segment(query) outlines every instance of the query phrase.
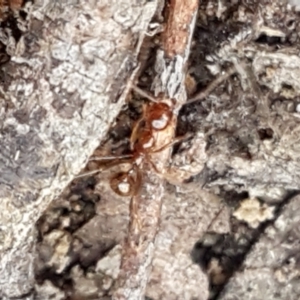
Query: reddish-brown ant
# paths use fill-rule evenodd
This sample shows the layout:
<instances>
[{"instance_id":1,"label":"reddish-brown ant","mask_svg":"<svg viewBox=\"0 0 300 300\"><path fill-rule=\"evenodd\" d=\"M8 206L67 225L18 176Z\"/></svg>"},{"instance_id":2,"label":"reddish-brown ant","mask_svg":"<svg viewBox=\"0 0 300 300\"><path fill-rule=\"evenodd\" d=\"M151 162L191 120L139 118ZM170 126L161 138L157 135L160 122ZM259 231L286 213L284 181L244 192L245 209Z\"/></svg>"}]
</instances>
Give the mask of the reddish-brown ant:
<instances>
[{"instance_id":1,"label":"reddish-brown ant","mask_svg":"<svg viewBox=\"0 0 300 300\"><path fill-rule=\"evenodd\" d=\"M130 139L130 146L132 153L131 161L132 165L131 169L127 172L122 172L113 176L110 181L111 188L118 194L122 196L128 196L136 193L141 183L141 170L145 161L148 163L157 171L157 169L151 159L151 154L158 152L171 144L167 142L163 147L158 147L156 143L156 133L165 129L171 122L173 114L171 107L166 102L154 102L143 106L143 114L140 120L138 120L133 129Z\"/></svg>"},{"instance_id":2,"label":"reddish-brown ant","mask_svg":"<svg viewBox=\"0 0 300 300\"><path fill-rule=\"evenodd\" d=\"M135 86L132 86L133 90L138 94L144 98L146 98L151 101L143 106L143 111L142 116L135 124L132 131L130 139L130 146L131 154L118 157L105 157L99 159L121 159L121 160L113 162L114 165L124 162L128 162L132 165L129 171L116 173L110 180L110 186L114 192L121 196L126 196L135 195L139 186L141 185L141 175L144 163L148 163L157 173L162 173L163 169L158 170L157 164L153 160L153 155L167 148L182 138L174 138L172 132L171 135L168 133L158 136L165 136L166 140L157 142L158 132L165 130L168 131L167 127L171 127L176 124L174 113L174 104L171 99L165 98L157 100L147 93ZM235 72L235 68L231 68L222 76L211 83L205 90L200 93L198 93L192 98L188 100L185 104L187 104L202 100L204 98L221 82L227 78ZM83 175L83 176L100 172L97 170ZM173 127L170 132L174 131Z\"/></svg>"},{"instance_id":3,"label":"reddish-brown ant","mask_svg":"<svg viewBox=\"0 0 300 300\"><path fill-rule=\"evenodd\" d=\"M113 175L110 179L110 186L114 192L121 196L128 196L136 194L141 182L142 177L141 173L144 163L146 162L153 167L155 171L159 172L156 167L151 158L151 155L159 152L172 144L172 141L168 141L162 146L157 145L156 140L156 134L169 126L172 121L173 115L172 106L173 102L168 99L160 102L143 92L141 96L145 96L152 101L151 102L143 105L143 111L142 116L134 125L130 138L130 149L132 153L128 155L117 157L94 158L94 160L121 159L119 162L117 161L113 163L113 165L128 161L131 165L130 169L126 172L119 172ZM97 170L81 175L83 176L90 175L98 172L101 170ZM141 94L141 90L137 89L137 92Z\"/></svg>"}]
</instances>

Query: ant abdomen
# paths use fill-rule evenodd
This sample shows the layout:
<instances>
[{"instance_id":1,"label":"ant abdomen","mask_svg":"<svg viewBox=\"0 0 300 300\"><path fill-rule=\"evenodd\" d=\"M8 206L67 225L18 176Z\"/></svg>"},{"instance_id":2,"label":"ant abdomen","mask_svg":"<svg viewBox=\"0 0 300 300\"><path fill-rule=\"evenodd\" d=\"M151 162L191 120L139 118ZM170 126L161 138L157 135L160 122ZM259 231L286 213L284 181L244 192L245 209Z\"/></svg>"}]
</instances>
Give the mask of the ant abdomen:
<instances>
[{"instance_id":1,"label":"ant abdomen","mask_svg":"<svg viewBox=\"0 0 300 300\"><path fill-rule=\"evenodd\" d=\"M135 164L129 171L125 172L119 172L113 175L110 180L110 186L113 191L120 196L125 197L135 195L138 191L141 185L141 182L142 176L140 171Z\"/></svg>"},{"instance_id":2,"label":"ant abdomen","mask_svg":"<svg viewBox=\"0 0 300 300\"><path fill-rule=\"evenodd\" d=\"M133 175L128 172L120 172L113 175L110 180L110 185L113 191L117 194L124 197L132 195L134 190L135 183L135 179Z\"/></svg>"}]
</instances>

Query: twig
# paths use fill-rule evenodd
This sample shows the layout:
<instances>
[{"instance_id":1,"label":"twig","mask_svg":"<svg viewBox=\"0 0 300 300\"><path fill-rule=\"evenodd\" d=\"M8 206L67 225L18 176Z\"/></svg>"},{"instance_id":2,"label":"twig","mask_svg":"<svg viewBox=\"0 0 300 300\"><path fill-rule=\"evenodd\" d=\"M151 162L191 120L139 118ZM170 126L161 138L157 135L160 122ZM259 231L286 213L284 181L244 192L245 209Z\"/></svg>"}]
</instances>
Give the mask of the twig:
<instances>
[{"instance_id":1,"label":"twig","mask_svg":"<svg viewBox=\"0 0 300 300\"><path fill-rule=\"evenodd\" d=\"M143 167L143 174L140 192L131 198L130 213L130 220L128 234L123 246L121 264L119 276L116 283L115 291L112 298L114 300L139 300L144 298L145 291L149 276L150 268L154 253L154 244L159 225L164 189L164 182L157 172L163 174L163 171L167 166L171 151L170 147L163 147L168 144L172 144L175 134L177 119L177 114L174 113L167 127L162 130L156 132L154 137L156 149L161 150L158 152L154 151L148 154L150 163L145 163ZM161 101L167 104L174 112L179 110L186 100L186 95L184 87L184 75L186 68L186 63L188 58L198 7L198 0L191 0L187 1L177 0L170 0L166 8L167 19L165 29L162 35L162 44L163 50L158 50L155 69L158 73L156 77L153 81L153 88L156 95L163 94L166 96ZM156 165L153 169L152 164Z\"/></svg>"}]
</instances>

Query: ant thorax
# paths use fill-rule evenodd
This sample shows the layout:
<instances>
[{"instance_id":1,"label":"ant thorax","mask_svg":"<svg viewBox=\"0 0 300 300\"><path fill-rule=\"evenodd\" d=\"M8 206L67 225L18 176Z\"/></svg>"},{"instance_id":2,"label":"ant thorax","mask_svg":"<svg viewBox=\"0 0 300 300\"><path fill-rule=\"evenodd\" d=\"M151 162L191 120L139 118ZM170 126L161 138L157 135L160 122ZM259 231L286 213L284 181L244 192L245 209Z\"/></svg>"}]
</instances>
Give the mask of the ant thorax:
<instances>
[{"instance_id":1,"label":"ant thorax","mask_svg":"<svg viewBox=\"0 0 300 300\"><path fill-rule=\"evenodd\" d=\"M130 139L132 139L132 143L131 148L132 146L133 155L136 157L146 152L153 147L154 143L154 140L152 130L147 126L146 126L145 122L142 122L144 126L139 129L136 133L138 134Z\"/></svg>"},{"instance_id":2,"label":"ant thorax","mask_svg":"<svg viewBox=\"0 0 300 300\"><path fill-rule=\"evenodd\" d=\"M173 114L171 109L168 104L162 102L158 103L153 103L143 106L143 115L141 119L137 122L132 132L131 141L131 148L134 153L134 155L138 156L143 153L147 153L155 148L155 132L163 130L168 126L171 121Z\"/></svg>"}]
</instances>

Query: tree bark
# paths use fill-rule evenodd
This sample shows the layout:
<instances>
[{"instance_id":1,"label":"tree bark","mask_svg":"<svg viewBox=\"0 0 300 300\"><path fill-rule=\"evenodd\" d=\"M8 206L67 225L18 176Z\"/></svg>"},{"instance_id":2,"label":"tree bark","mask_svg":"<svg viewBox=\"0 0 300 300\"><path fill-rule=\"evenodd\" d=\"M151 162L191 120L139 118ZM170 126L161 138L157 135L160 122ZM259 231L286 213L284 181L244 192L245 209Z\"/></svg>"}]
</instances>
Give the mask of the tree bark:
<instances>
[{"instance_id":1,"label":"tree bark","mask_svg":"<svg viewBox=\"0 0 300 300\"><path fill-rule=\"evenodd\" d=\"M0 159L1 169L0 183L1 187L0 216L0 298L7 299L14 297L19 300L23 295L29 295L34 283L33 266L35 233L33 229L35 223L41 214L53 199L58 196L65 187L82 168L93 151L99 144L124 103L130 80L138 69L137 56L149 23L156 9L157 2L123 0L119 1L37 1L33 4L27 3L22 9L23 13L15 19L16 30L7 28L1 31L0 39L11 59L1 70L2 82L0 89L2 98L1 105Z\"/></svg>"}]
</instances>

